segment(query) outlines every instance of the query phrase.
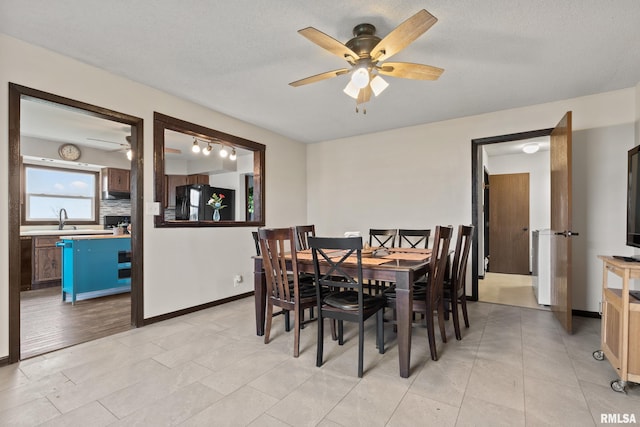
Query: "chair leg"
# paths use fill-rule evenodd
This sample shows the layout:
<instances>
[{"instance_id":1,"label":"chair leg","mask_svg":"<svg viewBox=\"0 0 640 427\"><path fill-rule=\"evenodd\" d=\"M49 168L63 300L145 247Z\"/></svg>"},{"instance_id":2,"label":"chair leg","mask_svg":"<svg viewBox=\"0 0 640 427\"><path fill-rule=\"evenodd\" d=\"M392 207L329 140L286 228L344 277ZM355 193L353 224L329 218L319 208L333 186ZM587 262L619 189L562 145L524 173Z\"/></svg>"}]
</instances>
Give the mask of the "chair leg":
<instances>
[{"instance_id":1,"label":"chair leg","mask_svg":"<svg viewBox=\"0 0 640 427\"><path fill-rule=\"evenodd\" d=\"M332 338L333 341L335 341L339 338L337 336L336 325L336 320L334 319L330 319L330 323Z\"/></svg>"},{"instance_id":2,"label":"chair leg","mask_svg":"<svg viewBox=\"0 0 640 427\"><path fill-rule=\"evenodd\" d=\"M445 305L444 317L445 321L448 321L450 316L449 317L449 313L452 309L452 305L453 306L450 300L445 299L444 307Z\"/></svg>"},{"instance_id":3,"label":"chair leg","mask_svg":"<svg viewBox=\"0 0 640 427\"><path fill-rule=\"evenodd\" d=\"M296 305L296 311L294 321L294 357L299 357L300 337L301 324L303 319L303 314L302 316L303 311Z\"/></svg>"},{"instance_id":4,"label":"chair leg","mask_svg":"<svg viewBox=\"0 0 640 427\"><path fill-rule=\"evenodd\" d=\"M444 303L442 300L437 310L438 320L441 337L443 343L446 343L447 341L445 325L444 314Z\"/></svg>"},{"instance_id":5,"label":"chair leg","mask_svg":"<svg viewBox=\"0 0 640 427\"><path fill-rule=\"evenodd\" d=\"M264 337L264 343L268 345L270 338L270 332L272 323L273 315L273 304L267 301L266 321Z\"/></svg>"},{"instance_id":6,"label":"chair leg","mask_svg":"<svg viewBox=\"0 0 640 427\"><path fill-rule=\"evenodd\" d=\"M364 321L361 319L359 322L359 341L358 345L359 349L358 354L358 377L362 379L363 373L363 364L364 342Z\"/></svg>"},{"instance_id":7,"label":"chair leg","mask_svg":"<svg viewBox=\"0 0 640 427\"><path fill-rule=\"evenodd\" d=\"M469 321L468 317L466 299L466 295L463 295L460 299L461 304L462 308L465 325L466 328L469 328Z\"/></svg>"},{"instance_id":8,"label":"chair leg","mask_svg":"<svg viewBox=\"0 0 640 427\"><path fill-rule=\"evenodd\" d=\"M433 311L430 316L428 312L426 318L427 327L428 343L429 341L430 352L432 360L437 361L438 357L437 356L437 352L435 339L434 324Z\"/></svg>"},{"instance_id":9,"label":"chair leg","mask_svg":"<svg viewBox=\"0 0 640 427\"><path fill-rule=\"evenodd\" d=\"M338 343L339 345L343 345L344 344L343 331L344 322L342 320L338 320Z\"/></svg>"},{"instance_id":10,"label":"chair leg","mask_svg":"<svg viewBox=\"0 0 640 427\"><path fill-rule=\"evenodd\" d=\"M317 355L316 366L321 367L323 363L323 350L324 320L320 314L320 310L318 310L318 318L317 322L318 324L317 328L318 332L317 339Z\"/></svg>"},{"instance_id":11,"label":"chair leg","mask_svg":"<svg viewBox=\"0 0 640 427\"><path fill-rule=\"evenodd\" d=\"M385 351L384 346L384 309L380 309L376 315L376 319L377 335L376 333L377 341L377 347L380 354L384 354Z\"/></svg>"},{"instance_id":12,"label":"chair leg","mask_svg":"<svg viewBox=\"0 0 640 427\"><path fill-rule=\"evenodd\" d=\"M285 323L285 330L286 332L290 332L291 328L290 323L290 312L287 310L284 311Z\"/></svg>"},{"instance_id":13,"label":"chair leg","mask_svg":"<svg viewBox=\"0 0 640 427\"><path fill-rule=\"evenodd\" d=\"M458 305L457 299L453 298L451 300L452 314L455 333L456 338L457 340L461 340L460 322L459 318Z\"/></svg>"}]
</instances>

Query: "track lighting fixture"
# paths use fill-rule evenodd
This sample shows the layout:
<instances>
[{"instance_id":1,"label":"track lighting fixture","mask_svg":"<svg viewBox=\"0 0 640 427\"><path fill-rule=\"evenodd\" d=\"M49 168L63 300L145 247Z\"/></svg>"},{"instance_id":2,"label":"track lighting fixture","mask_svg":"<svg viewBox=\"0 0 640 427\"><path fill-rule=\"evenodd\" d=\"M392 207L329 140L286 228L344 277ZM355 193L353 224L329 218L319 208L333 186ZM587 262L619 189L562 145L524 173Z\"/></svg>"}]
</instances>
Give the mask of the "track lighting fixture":
<instances>
[{"instance_id":1,"label":"track lighting fixture","mask_svg":"<svg viewBox=\"0 0 640 427\"><path fill-rule=\"evenodd\" d=\"M199 145L197 139L194 138L194 141L192 147L192 152L197 153L199 153L201 150Z\"/></svg>"}]
</instances>

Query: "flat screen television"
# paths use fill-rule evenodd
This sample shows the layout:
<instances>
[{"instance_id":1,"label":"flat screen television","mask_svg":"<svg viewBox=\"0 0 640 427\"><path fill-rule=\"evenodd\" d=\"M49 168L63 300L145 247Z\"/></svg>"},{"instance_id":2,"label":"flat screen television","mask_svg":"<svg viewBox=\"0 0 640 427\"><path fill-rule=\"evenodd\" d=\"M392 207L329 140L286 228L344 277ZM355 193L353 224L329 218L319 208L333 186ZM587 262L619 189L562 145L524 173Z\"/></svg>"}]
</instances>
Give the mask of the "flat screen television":
<instances>
[{"instance_id":1,"label":"flat screen television","mask_svg":"<svg viewBox=\"0 0 640 427\"><path fill-rule=\"evenodd\" d=\"M628 178L627 201L627 234L626 245L634 247L640 247L640 145L628 151Z\"/></svg>"}]
</instances>

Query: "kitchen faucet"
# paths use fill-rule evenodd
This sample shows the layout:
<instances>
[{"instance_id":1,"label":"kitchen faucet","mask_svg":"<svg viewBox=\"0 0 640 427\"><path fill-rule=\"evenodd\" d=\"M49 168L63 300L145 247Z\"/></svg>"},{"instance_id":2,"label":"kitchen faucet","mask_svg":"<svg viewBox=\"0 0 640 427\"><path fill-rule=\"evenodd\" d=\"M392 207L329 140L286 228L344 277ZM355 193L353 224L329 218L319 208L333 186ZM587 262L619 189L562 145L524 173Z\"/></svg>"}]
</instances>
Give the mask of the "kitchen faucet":
<instances>
[{"instance_id":1,"label":"kitchen faucet","mask_svg":"<svg viewBox=\"0 0 640 427\"><path fill-rule=\"evenodd\" d=\"M69 219L68 218L67 212L65 208L61 208L59 212L59 220L58 229L61 230L62 230L65 224L65 221ZM63 216L63 212L64 214L64 219Z\"/></svg>"}]
</instances>

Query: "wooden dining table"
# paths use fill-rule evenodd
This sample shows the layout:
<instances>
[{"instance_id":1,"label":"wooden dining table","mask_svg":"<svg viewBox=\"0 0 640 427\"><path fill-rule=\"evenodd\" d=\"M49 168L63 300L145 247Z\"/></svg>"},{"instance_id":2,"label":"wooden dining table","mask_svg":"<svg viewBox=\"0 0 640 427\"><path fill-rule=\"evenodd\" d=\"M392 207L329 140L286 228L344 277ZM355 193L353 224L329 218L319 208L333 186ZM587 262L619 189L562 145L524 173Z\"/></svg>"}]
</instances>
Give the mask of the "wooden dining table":
<instances>
[{"instance_id":1,"label":"wooden dining table","mask_svg":"<svg viewBox=\"0 0 640 427\"><path fill-rule=\"evenodd\" d=\"M397 337L400 377L409 378L410 368L411 339L413 304L413 284L416 279L428 273L429 265L430 250L408 248L404 249L389 249L387 255L379 257L362 256L362 268L363 280L389 282L393 282L396 287L396 303ZM256 333L260 336L264 335L266 298L266 278L263 267L263 259L259 256L254 256L254 279L255 301ZM298 272L314 274L314 267L310 252L301 250L297 255ZM328 268L328 264L324 261L320 261L320 269ZM353 264L353 270L345 269L351 274L356 274L356 264Z\"/></svg>"}]
</instances>

